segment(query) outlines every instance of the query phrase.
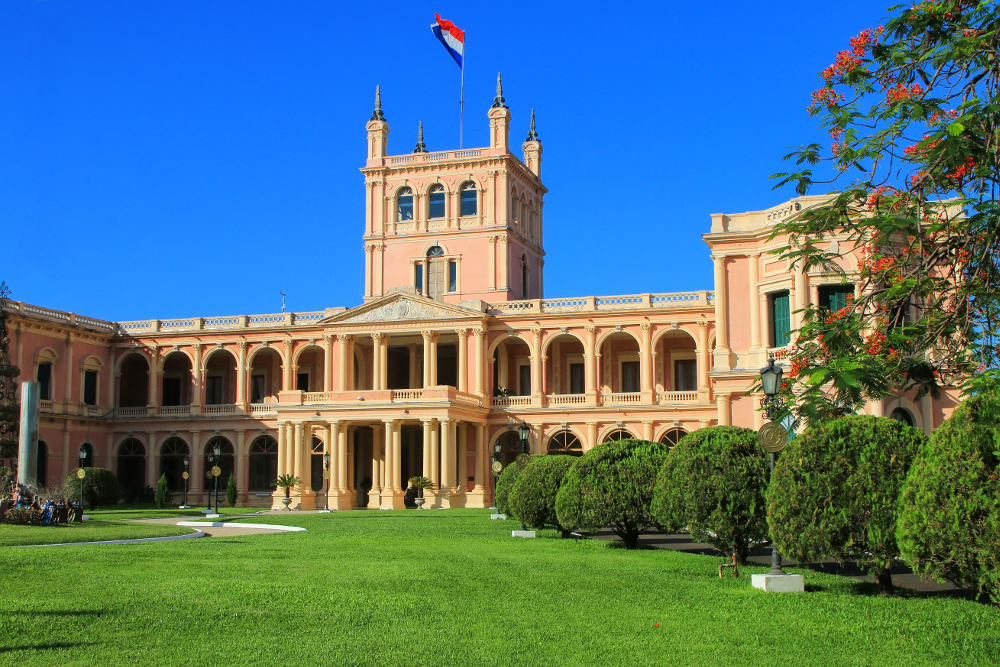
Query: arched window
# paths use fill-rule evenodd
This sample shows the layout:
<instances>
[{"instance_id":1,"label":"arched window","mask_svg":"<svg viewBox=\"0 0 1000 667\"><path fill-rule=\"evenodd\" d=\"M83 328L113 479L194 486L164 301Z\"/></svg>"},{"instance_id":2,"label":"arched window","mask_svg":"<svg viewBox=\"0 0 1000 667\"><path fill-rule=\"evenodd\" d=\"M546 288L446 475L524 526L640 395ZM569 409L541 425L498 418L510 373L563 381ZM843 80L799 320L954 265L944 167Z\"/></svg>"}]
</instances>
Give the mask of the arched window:
<instances>
[{"instance_id":1,"label":"arched window","mask_svg":"<svg viewBox=\"0 0 1000 667\"><path fill-rule=\"evenodd\" d=\"M909 426L914 426L914 420L911 413L907 410L903 408L897 407L891 412L890 417L892 419L903 423Z\"/></svg>"},{"instance_id":2,"label":"arched window","mask_svg":"<svg viewBox=\"0 0 1000 667\"><path fill-rule=\"evenodd\" d=\"M619 428L610 432L603 440L602 444L621 440L634 439L634 437L631 433L624 429Z\"/></svg>"},{"instance_id":3,"label":"arched window","mask_svg":"<svg viewBox=\"0 0 1000 667\"><path fill-rule=\"evenodd\" d=\"M160 467L161 473L166 475L168 488L171 492L183 490L183 481L182 474L185 470L183 458L190 456L188 445L180 438L174 436L167 439L160 448Z\"/></svg>"},{"instance_id":4,"label":"arched window","mask_svg":"<svg viewBox=\"0 0 1000 667\"><path fill-rule=\"evenodd\" d=\"M445 217L445 191L443 186L436 184L430 188L428 202L428 218L432 219Z\"/></svg>"},{"instance_id":5,"label":"arched window","mask_svg":"<svg viewBox=\"0 0 1000 667\"><path fill-rule=\"evenodd\" d=\"M555 434L550 438L547 450L549 454L563 454L577 456L582 455L582 446L578 438L570 430L563 430Z\"/></svg>"},{"instance_id":6,"label":"arched window","mask_svg":"<svg viewBox=\"0 0 1000 667\"><path fill-rule=\"evenodd\" d=\"M662 444L672 447L677 444L682 437L688 433L685 430L680 428L672 428L662 435L659 441Z\"/></svg>"},{"instance_id":7,"label":"arched window","mask_svg":"<svg viewBox=\"0 0 1000 667\"><path fill-rule=\"evenodd\" d=\"M413 197L412 190L408 187L402 187L397 194L397 221L407 221L413 219Z\"/></svg>"},{"instance_id":8,"label":"arched window","mask_svg":"<svg viewBox=\"0 0 1000 667\"><path fill-rule=\"evenodd\" d=\"M249 452L249 491L273 491L275 487L275 482L277 475L277 462L278 448L277 441L269 435L262 435L255 439L251 445Z\"/></svg>"},{"instance_id":9,"label":"arched window","mask_svg":"<svg viewBox=\"0 0 1000 667\"><path fill-rule=\"evenodd\" d=\"M122 488L126 490L141 490L146 486L145 473L145 467L146 455L145 448L141 442L134 438L128 438L119 445L117 456L117 477Z\"/></svg>"},{"instance_id":10,"label":"arched window","mask_svg":"<svg viewBox=\"0 0 1000 667\"><path fill-rule=\"evenodd\" d=\"M46 441L38 440L37 445L36 487L44 489L47 485L47 472L48 450Z\"/></svg>"},{"instance_id":11,"label":"arched window","mask_svg":"<svg viewBox=\"0 0 1000 667\"><path fill-rule=\"evenodd\" d=\"M426 257L431 258L440 257L444 256L444 252L442 248L438 245L434 245L428 249Z\"/></svg>"},{"instance_id":12,"label":"arched window","mask_svg":"<svg viewBox=\"0 0 1000 667\"><path fill-rule=\"evenodd\" d=\"M221 472L218 481L220 489L225 489L230 476L234 475L234 447L227 438L220 436L215 436L204 445L205 471L205 488L206 492L214 491L214 480L210 473L213 465L220 466ZM214 455L214 447L218 443L220 450L219 460L209 463L209 457Z\"/></svg>"},{"instance_id":13,"label":"arched window","mask_svg":"<svg viewBox=\"0 0 1000 667\"><path fill-rule=\"evenodd\" d=\"M311 458L311 486L312 490L318 492L322 490L324 485L323 470L323 462L324 446L322 441L318 438L314 436L312 439Z\"/></svg>"},{"instance_id":14,"label":"arched window","mask_svg":"<svg viewBox=\"0 0 1000 667\"><path fill-rule=\"evenodd\" d=\"M94 459L94 449L91 443L83 443L80 449L86 452L86 467L96 467Z\"/></svg>"},{"instance_id":15,"label":"arched window","mask_svg":"<svg viewBox=\"0 0 1000 667\"><path fill-rule=\"evenodd\" d=\"M461 186L460 203L460 216L469 216L477 214L478 192L476 185L472 182L466 182Z\"/></svg>"}]
</instances>

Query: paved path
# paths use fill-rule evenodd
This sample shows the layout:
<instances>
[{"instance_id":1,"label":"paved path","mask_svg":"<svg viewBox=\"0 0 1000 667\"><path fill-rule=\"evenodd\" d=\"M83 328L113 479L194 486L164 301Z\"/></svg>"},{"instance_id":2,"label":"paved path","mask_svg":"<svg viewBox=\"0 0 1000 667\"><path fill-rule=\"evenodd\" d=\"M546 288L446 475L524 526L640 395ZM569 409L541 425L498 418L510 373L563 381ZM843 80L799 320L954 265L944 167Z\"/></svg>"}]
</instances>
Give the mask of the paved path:
<instances>
[{"instance_id":1,"label":"paved path","mask_svg":"<svg viewBox=\"0 0 1000 667\"><path fill-rule=\"evenodd\" d=\"M211 525L232 520L265 516L271 512L234 515L224 515L211 522L204 520L204 515L198 515L148 519L133 519L138 523L162 524L171 525L181 525L180 522L198 522L197 527L206 533L207 537L230 537L255 534L275 534L279 529L267 529L254 526L238 526L238 524L223 525Z\"/></svg>"}]
</instances>

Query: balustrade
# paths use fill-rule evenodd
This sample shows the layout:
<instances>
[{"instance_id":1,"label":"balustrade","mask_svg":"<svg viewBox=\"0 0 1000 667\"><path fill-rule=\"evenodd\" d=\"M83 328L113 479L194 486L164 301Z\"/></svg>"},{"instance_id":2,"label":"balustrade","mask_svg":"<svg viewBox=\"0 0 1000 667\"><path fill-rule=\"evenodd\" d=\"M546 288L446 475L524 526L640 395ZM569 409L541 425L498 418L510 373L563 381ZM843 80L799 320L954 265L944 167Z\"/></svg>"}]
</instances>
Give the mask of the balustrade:
<instances>
[{"instance_id":1,"label":"balustrade","mask_svg":"<svg viewBox=\"0 0 1000 667\"><path fill-rule=\"evenodd\" d=\"M586 396L583 394L550 394L546 396L547 404L551 407L578 405L584 405L586 401Z\"/></svg>"}]
</instances>

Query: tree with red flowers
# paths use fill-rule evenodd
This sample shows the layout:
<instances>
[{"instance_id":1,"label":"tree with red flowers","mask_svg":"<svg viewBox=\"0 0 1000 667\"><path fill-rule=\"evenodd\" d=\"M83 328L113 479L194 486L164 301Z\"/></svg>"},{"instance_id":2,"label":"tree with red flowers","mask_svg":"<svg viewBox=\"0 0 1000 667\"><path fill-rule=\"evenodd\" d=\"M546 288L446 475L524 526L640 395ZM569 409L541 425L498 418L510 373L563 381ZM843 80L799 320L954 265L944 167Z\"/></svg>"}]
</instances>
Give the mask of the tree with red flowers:
<instances>
[{"instance_id":1,"label":"tree with red flowers","mask_svg":"<svg viewBox=\"0 0 1000 667\"><path fill-rule=\"evenodd\" d=\"M892 9L896 14L882 26L861 31L821 74L823 85L813 93L809 111L829 134L831 145L809 144L786 156L797 170L773 176L803 195L818 184L836 189L828 198L776 227L774 236L789 239L783 255L798 266L843 272L840 252L856 253L861 296L834 313L808 306L789 357L797 413L811 421L854 410L867 398L878 398L899 387L934 393L943 383L968 387L977 368L993 379L1000 360L1000 207L997 200L1000 184L1000 49L1000 7L991 2L948 0ZM822 181L817 173L826 164L834 176ZM840 244L822 243L836 236Z\"/></svg>"}]
</instances>

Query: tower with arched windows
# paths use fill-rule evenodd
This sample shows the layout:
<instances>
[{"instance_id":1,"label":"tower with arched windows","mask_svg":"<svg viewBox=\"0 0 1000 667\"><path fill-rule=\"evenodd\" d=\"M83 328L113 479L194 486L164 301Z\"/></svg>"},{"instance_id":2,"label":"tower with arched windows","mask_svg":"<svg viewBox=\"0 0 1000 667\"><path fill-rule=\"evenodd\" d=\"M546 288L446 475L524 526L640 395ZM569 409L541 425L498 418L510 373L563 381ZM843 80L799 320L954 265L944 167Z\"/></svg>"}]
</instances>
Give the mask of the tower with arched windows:
<instances>
[{"instance_id":1,"label":"tower with arched windows","mask_svg":"<svg viewBox=\"0 0 1000 667\"><path fill-rule=\"evenodd\" d=\"M414 152L401 155L387 154L389 127L381 107L380 91L368 127L368 157L363 172L366 186L365 261L364 300L369 301L398 290L451 303L479 300L490 302L542 298L543 282L542 208L545 189L540 180L542 145L535 130L533 113L530 133L523 145L523 160L511 153L509 142L510 110L506 104L498 81L497 95L488 113L490 140L485 147L429 152L425 149L422 124Z\"/></svg>"}]
</instances>

